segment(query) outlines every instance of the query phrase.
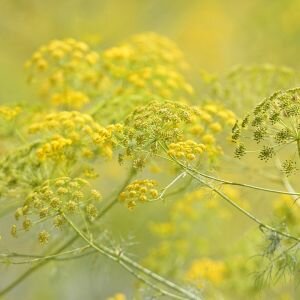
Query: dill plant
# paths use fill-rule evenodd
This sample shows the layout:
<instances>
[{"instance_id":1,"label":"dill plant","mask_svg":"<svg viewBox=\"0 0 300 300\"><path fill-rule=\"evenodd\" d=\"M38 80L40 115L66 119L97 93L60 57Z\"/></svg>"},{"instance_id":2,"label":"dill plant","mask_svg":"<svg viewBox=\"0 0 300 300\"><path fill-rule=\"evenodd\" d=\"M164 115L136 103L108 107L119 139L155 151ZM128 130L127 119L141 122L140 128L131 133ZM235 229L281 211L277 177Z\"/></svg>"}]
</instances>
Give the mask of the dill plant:
<instances>
[{"instance_id":1,"label":"dill plant","mask_svg":"<svg viewBox=\"0 0 300 300\"><path fill-rule=\"evenodd\" d=\"M236 279L262 267L256 276L257 282L278 280L285 272L296 273L298 265L297 249L300 241L296 224L298 212L288 205L289 200L297 203L299 196L286 176L296 172L299 155L299 88L277 92L262 102L242 120L237 121L236 113L226 107L225 99L235 108L234 97L249 98L251 103L261 99L272 90L288 86L296 74L290 70L268 66L238 68L219 80L206 76L206 86L198 96L188 79L188 65L180 49L169 39L151 32L134 36L116 46L96 52L86 43L73 39L55 40L38 49L25 64L29 84L37 91L36 101L15 106L0 106L1 137L2 136L0 181L1 203L0 216L9 215L12 221L10 232L12 238L27 236L42 246L41 254L22 254L15 250L1 253L2 264L34 264L0 291L1 296L7 294L31 274L50 261L79 258L84 255L99 254L115 262L140 282L135 292L136 297L154 296L169 299L201 299L218 296L231 290L247 293L254 287L250 284L240 291ZM139 261L133 260L123 247L113 247L102 234L105 225L103 221L119 203L134 213L145 210L147 205L166 205L169 209L166 222L149 222L150 231L159 241ZM232 141L236 144L235 157L242 158L248 151L248 146L244 139L257 149L258 157L264 161L275 159L279 152L291 147L291 158L282 162L278 157L275 165L285 190L224 179L220 176L225 155L229 148L229 135L232 127ZM260 229L266 247L259 260L244 268L243 261L236 250L224 260L225 245L219 252L213 247L223 238L220 229L232 219L232 210L251 221ZM272 208L274 218L269 222L257 217L252 203L243 196L246 189L262 194L268 193L279 196ZM101 174L116 162L120 163L119 181L120 186L103 192L101 188ZM267 77L267 79L253 89L245 85L251 77L257 84ZM253 243L246 240L242 246L248 249L245 253L253 254ZM126 295L119 293L108 299L125 300ZM159 166L156 174L150 170L153 165ZM229 163L239 165L232 155ZM117 183L112 180L106 184L110 188ZM253 240L259 243L256 231ZM269 77L279 77L274 83ZM208 235L216 237L215 242Z\"/></svg>"}]
</instances>

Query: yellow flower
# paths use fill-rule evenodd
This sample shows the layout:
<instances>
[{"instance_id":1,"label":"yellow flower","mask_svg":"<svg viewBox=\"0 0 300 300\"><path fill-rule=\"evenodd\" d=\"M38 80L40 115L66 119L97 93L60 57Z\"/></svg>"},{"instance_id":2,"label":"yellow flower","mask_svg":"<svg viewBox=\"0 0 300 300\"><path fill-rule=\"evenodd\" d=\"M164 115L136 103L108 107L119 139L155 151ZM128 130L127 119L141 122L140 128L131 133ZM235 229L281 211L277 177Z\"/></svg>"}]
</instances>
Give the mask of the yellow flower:
<instances>
[{"instance_id":1,"label":"yellow flower","mask_svg":"<svg viewBox=\"0 0 300 300\"><path fill-rule=\"evenodd\" d=\"M134 181L125 188L123 192L121 192L119 196L119 200L127 204L128 209L132 209L136 207L137 203L141 203L150 202L154 200L158 197L158 191L153 187L157 184L154 180L150 180L146 179L147 180L136 180Z\"/></svg>"},{"instance_id":2,"label":"yellow flower","mask_svg":"<svg viewBox=\"0 0 300 300\"><path fill-rule=\"evenodd\" d=\"M225 278L226 271L226 267L224 263L224 262L219 261L210 259L211 258L203 258L193 261L192 263L188 270L186 272L186 277L187 281L192 282L201 287L206 280L216 285L220 284Z\"/></svg>"}]
</instances>

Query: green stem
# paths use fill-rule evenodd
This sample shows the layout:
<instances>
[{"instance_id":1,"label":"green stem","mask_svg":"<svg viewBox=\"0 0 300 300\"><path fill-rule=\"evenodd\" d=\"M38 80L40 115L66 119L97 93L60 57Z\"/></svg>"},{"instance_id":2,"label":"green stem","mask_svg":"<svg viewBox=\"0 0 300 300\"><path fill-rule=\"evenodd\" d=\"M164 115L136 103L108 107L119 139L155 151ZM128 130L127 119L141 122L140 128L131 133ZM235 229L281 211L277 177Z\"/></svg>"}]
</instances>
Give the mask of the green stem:
<instances>
[{"instance_id":1,"label":"green stem","mask_svg":"<svg viewBox=\"0 0 300 300\"><path fill-rule=\"evenodd\" d=\"M200 172L192 168L184 166L184 165L179 162L178 162L181 166L186 168L189 170L194 172L203 177L214 180L215 181L221 182L221 183L230 185L237 186L254 189L254 190L258 190L272 193L297 196L300 196L300 193L298 192L290 192L281 190L277 190L268 188L261 187L253 185L236 182L225 180Z\"/></svg>"},{"instance_id":2,"label":"green stem","mask_svg":"<svg viewBox=\"0 0 300 300\"><path fill-rule=\"evenodd\" d=\"M26 264L35 263L40 261L49 260L57 260L58 257L66 255L75 253L76 252L82 252L90 247L91 246L87 245L86 246L78 248L52 255L40 256L28 255L15 253L1 254L0 256L6 258L27 258L27 260L19 261L12 261L14 262L9 261L8 263L11 264ZM8 262L4 260L5 261L0 261L0 263L6 263ZM28 258L31 258L29 261Z\"/></svg>"},{"instance_id":3,"label":"green stem","mask_svg":"<svg viewBox=\"0 0 300 300\"><path fill-rule=\"evenodd\" d=\"M164 159L165 159L169 161L174 162L180 166L185 170L189 170L196 173L201 176L216 181L221 182L221 183L230 185L243 187L261 191L279 194L289 195L300 196L300 192L291 192L266 188L258 186L247 184L236 182L226 180L219 178L203 173L202 173L197 170L186 165L185 165L173 157L171 157L171 158L158 155L157 156ZM167 155L167 149L161 144L160 144L165 152Z\"/></svg>"},{"instance_id":4,"label":"green stem","mask_svg":"<svg viewBox=\"0 0 300 300\"><path fill-rule=\"evenodd\" d=\"M188 174L206 186L220 196L225 200L232 206L236 208L238 210L243 214L258 224L263 228L268 229L268 230L276 233L289 239L294 240L298 242L300 242L300 238L296 237L285 232L280 231L266 224L244 209L238 205L225 194L222 192L218 190L203 180L202 180L189 171L187 171Z\"/></svg>"},{"instance_id":5,"label":"green stem","mask_svg":"<svg viewBox=\"0 0 300 300\"><path fill-rule=\"evenodd\" d=\"M238 205L233 201L226 195L215 188L203 180L197 177L194 173L194 172L198 174L203 177L205 177L216 180L217 179L213 177L199 172L198 171L188 167L183 164L173 157L172 158L173 162L177 164L191 176L195 179L209 188L220 196L243 214L258 224L263 228L265 228L280 235L295 241L300 242L300 238L293 236L288 233L280 231L264 223L253 215ZM231 182L227 182L223 180L218 179L217 181L222 181L220 182L225 183L232 184ZM161 144L162 147L167 154L167 149ZM295 193L292 193L282 192L283 194L287 194L291 195ZM274 190L262 189L265 191L270 191L274 192ZM235 184L238 185L242 185L240 184Z\"/></svg>"},{"instance_id":6,"label":"green stem","mask_svg":"<svg viewBox=\"0 0 300 300\"><path fill-rule=\"evenodd\" d=\"M45 260L32 267L19 276L17 279L7 286L7 287L0 291L0 298L9 292L22 282L30 275L51 261L49 260ZM117 194L114 200L109 203L102 211L99 215L98 214L97 220L104 216L118 201L118 196L121 191L126 187L131 180L134 175L135 175L135 172L132 168L129 174L129 175L118 191L115 193ZM77 234L72 237L60 247L56 250L54 251L53 255L56 255L60 253L66 249L74 243L79 237Z\"/></svg>"},{"instance_id":7,"label":"green stem","mask_svg":"<svg viewBox=\"0 0 300 300\"><path fill-rule=\"evenodd\" d=\"M136 269L142 273L148 276L154 280L167 287L185 296L187 298L180 298L183 299L189 299L196 300L196 299L200 300L200 298L191 293L172 282L144 267L132 260L121 252L119 253L105 246L101 245L101 246L96 244L88 238L85 235L82 231L78 229L76 225L66 216L64 216L68 223L81 238L89 245L101 254L111 259L116 262L122 262L122 266L124 267L123 263L124 264L128 265Z\"/></svg>"}]
</instances>

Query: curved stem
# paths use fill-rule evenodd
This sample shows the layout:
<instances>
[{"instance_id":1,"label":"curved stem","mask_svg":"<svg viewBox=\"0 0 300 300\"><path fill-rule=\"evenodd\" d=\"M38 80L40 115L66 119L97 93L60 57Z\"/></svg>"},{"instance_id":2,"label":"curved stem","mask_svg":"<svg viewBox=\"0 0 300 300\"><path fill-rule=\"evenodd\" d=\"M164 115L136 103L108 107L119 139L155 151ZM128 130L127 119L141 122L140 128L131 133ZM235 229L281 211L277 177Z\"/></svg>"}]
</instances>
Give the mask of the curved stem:
<instances>
[{"instance_id":1,"label":"curved stem","mask_svg":"<svg viewBox=\"0 0 300 300\"><path fill-rule=\"evenodd\" d=\"M279 194L292 195L300 196L299 192L292 191L294 192L271 189L253 185L236 182L226 180L219 178L200 172L197 170L186 165L185 165L173 157L166 157L159 155L160 158L163 158L169 161L173 161L184 169L186 169L196 173L201 176L215 181L222 182L220 183L231 185L243 187L261 191ZM166 154L167 154L167 149L161 144L160 144Z\"/></svg>"},{"instance_id":2,"label":"curved stem","mask_svg":"<svg viewBox=\"0 0 300 300\"><path fill-rule=\"evenodd\" d=\"M51 261L49 260L45 260L32 267L19 276L17 279L7 286L7 287L0 291L0 297L3 296L9 292L22 282L30 275ZM97 220L104 216L118 201L118 195L128 184L131 180L134 175L135 175L135 171L131 168L129 175L126 179L125 181L115 194L117 194L116 195L115 199L108 204L97 217ZM67 241L56 250L53 253L53 255L56 255L60 253L66 249L74 243L74 242L80 237L76 234Z\"/></svg>"},{"instance_id":3,"label":"curved stem","mask_svg":"<svg viewBox=\"0 0 300 300\"><path fill-rule=\"evenodd\" d=\"M215 181L221 182L221 183L230 185L243 187L272 193L288 195L295 196L300 196L300 193L293 191L288 191L278 190L267 188L262 187L253 185L236 182L225 180L200 172L194 169L189 167L184 167L187 168L189 170L194 172L203 177L214 180ZM181 164L180 162L181 166L184 166Z\"/></svg>"},{"instance_id":4,"label":"curved stem","mask_svg":"<svg viewBox=\"0 0 300 300\"><path fill-rule=\"evenodd\" d=\"M27 258L27 260L19 261L15 261L13 262L9 261L10 264L28 264L46 260L56 260L61 256L72 254L76 252L82 252L91 247L88 245L85 246L67 251L61 252L57 254L42 256L38 256L21 254L15 253L1 254L0 256L6 258ZM7 261L0 261L0 263L7 263Z\"/></svg>"},{"instance_id":5,"label":"curved stem","mask_svg":"<svg viewBox=\"0 0 300 300\"><path fill-rule=\"evenodd\" d=\"M278 234L287 238L300 242L300 238L296 237L285 232L280 231L266 224L244 209L238 205L233 201L226 195L215 188L208 183L201 179L196 176L193 172L197 173L198 174L203 177L206 177L210 179L217 179L213 177L202 173L201 173L194 169L187 166L186 166L173 157L170 158L177 164L182 167L182 169L186 171L186 173L193 177L195 179L209 188L220 196L225 200L232 206L236 208L238 210L243 214L262 227ZM215 181L218 181L230 184L230 182L227 182L219 179ZM167 154L167 151L165 147L161 143L161 145L163 149ZM274 190L262 189L265 191L270 191L274 192ZM284 194L288 194L286 193L288 192L281 192ZM292 193L288 193L290 196L291 194ZM235 184L238 185L242 185L240 184ZM247 187L249 187L248 184Z\"/></svg>"},{"instance_id":6,"label":"curved stem","mask_svg":"<svg viewBox=\"0 0 300 300\"><path fill-rule=\"evenodd\" d=\"M249 212L238 205L225 194L222 192L218 190L203 180L202 180L189 171L187 171L188 174L206 186L220 196L225 200L232 206L236 208L238 210L243 214L262 227L276 233L289 239L296 240L294 241L300 242L300 238L293 236L288 233L277 230L277 229L266 224L256 217Z\"/></svg>"},{"instance_id":7,"label":"curved stem","mask_svg":"<svg viewBox=\"0 0 300 300\"><path fill-rule=\"evenodd\" d=\"M174 299L184 300L187 299L177 295L176 295L165 290L152 283L151 281L145 278L136 272L131 268L127 265L121 261L119 261L119 264L122 266L130 273L135 277L142 282L143 282L154 290L156 290L161 294L159 295L167 296Z\"/></svg>"},{"instance_id":8,"label":"curved stem","mask_svg":"<svg viewBox=\"0 0 300 300\"><path fill-rule=\"evenodd\" d=\"M117 252L105 246L96 244L91 240L79 229L77 227L65 214L64 216L69 224L80 237L90 246L101 254L111 259L116 262L122 262L122 266L124 267L124 264L128 265L136 269L142 273L148 276L152 279L169 288L185 296L187 298L180 298L183 299L189 299L196 300L196 299L200 300L199 297L184 289L172 282L144 267L132 260L121 252Z\"/></svg>"}]
</instances>

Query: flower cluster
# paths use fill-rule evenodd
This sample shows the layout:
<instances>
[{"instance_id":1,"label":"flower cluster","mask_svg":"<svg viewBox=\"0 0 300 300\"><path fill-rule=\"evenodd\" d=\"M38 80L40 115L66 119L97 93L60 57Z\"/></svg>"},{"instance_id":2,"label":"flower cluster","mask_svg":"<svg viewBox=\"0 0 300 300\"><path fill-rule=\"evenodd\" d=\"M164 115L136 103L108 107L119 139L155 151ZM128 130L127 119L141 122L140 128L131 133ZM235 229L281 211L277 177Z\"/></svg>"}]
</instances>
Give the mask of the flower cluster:
<instances>
[{"instance_id":1,"label":"flower cluster","mask_svg":"<svg viewBox=\"0 0 300 300\"><path fill-rule=\"evenodd\" d=\"M64 138L59 135L55 136L50 140L46 143L41 146L37 151L37 155L39 159L39 160L43 161L50 158L59 161L59 160L63 160L66 158L64 153L66 153L68 147L72 145L72 141L73 140Z\"/></svg>"},{"instance_id":2,"label":"flower cluster","mask_svg":"<svg viewBox=\"0 0 300 300\"><path fill-rule=\"evenodd\" d=\"M38 149L39 143L33 143L26 146L18 148L2 157L0 164L0 196L11 194L15 198L22 197L23 195L22 190L26 187L31 188L37 185L40 177L40 167L36 157L35 153Z\"/></svg>"},{"instance_id":3,"label":"flower cluster","mask_svg":"<svg viewBox=\"0 0 300 300\"><path fill-rule=\"evenodd\" d=\"M108 49L103 53L103 57L105 68L109 73L110 77L114 80L118 79L121 83L116 90L116 94L132 94L155 95L164 98L168 98L176 99L180 95L189 95L193 93L193 89L180 72L186 65L182 53L173 42L166 38L153 33L144 33L133 37L119 46Z\"/></svg>"},{"instance_id":4,"label":"flower cluster","mask_svg":"<svg viewBox=\"0 0 300 300\"><path fill-rule=\"evenodd\" d=\"M91 50L87 44L70 38L63 40L54 40L38 49L32 56L30 60L26 62L25 66L29 73L28 78L29 82L38 83L41 95L56 105L73 108L79 108L88 103L99 89L102 83L102 74L99 69L99 54Z\"/></svg>"},{"instance_id":5,"label":"flower cluster","mask_svg":"<svg viewBox=\"0 0 300 300\"><path fill-rule=\"evenodd\" d=\"M187 281L192 282L200 287L203 287L203 282L208 281L216 285L220 284L224 279L225 278L226 270L226 265L221 261L213 260L209 258L201 258L203 259L198 259L192 262L191 266L189 268L186 272L186 277Z\"/></svg>"},{"instance_id":6,"label":"flower cluster","mask_svg":"<svg viewBox=\"0 0 300 300\"><path fill-rule=\"evenodd\" d=\"M120 45L121 46L114 47L105 51L104 56L111 59L118 60L123 63L122 59L128 59L139 64L158 65L158 64L174 66L178 69L182 69L186 67L186 62L185 62L183 54L174 42L167 38L152 32L148 32L132 36L129 40Z\"/></svg>"},{"instance_id":7,"label":"flower cluster","mask_svg":"<svg viewBox=\"0 0 300 300\"><path fill-rule=\"evenodd\" d=\"M157 198L159 194L158 193L157 189L154 187L158 184L153 180L149 180L145 179L147 180L136 180L127 186L124 191L120 194L119 198L121 202L126 203L128 209L132 209L135 208L138 203L141 203L150 202Z\"/></svg>"},{"instance_id":8,"label":"flower cluster","mask_svg":"<svg viewBox=\"0 0 300 300\"><path fill-rule=\"evenodd\" d=\"M239 158L245 154L246 154L245 134L248 134L247 138L249 141L249 133L251 138L257 145L261 145L258 156L262 160L267 161L277 154L280 150L285 149L285 153L293 152L291 154L292 158L288 158L283 164L283 170L286 175L289 175L295 171L297 167L297 161L299 160L294 158L296 153L299 158L300 154L300 138L299 133L300 125L299 121L300 109L300 90L298 88L275 93L255 107L252 113L248 114L243 120L237 122L232 129L232 140L237 143L235 154Z\"/></svg>"},{"instance_id":9,"label":"flower cluster","mask_svg":"<svg viewBox=\"0 0 300 300\"><path fill-rule=\"evenodd\" d=\"M63 105L67 107L71 107L78 108L86 104L90 101L89 97L85 94L83 92L74 90L66 89L66 90L52 95L51 100L52 103L57 106Z\"/></svg>"},{"instance_id":10,"label":"flower cluster","mask_svg":"<svg viewBox=\"0 0 300 300\"><path fill-rule=\"evenodd\" d=\"M299 74L294 70L288 67L269 64L261 64L257 65L240 65L233 68L228 72L220 76L216 76L203 71L201 76L203 84L203 93L206 89L207 97L210 98L217 99L229 103L238 111L244 112L251 108L257 103L257 99L263 99L267 97L275 91L288 89L296 86L299 82Z\"/></svg>"},{"instance_id":11,"label":"flower cluster","mask_svg":"<svg viewBox=\"0 0 300 300\"><path fill-rule=\"evenodd\" d=\"M60 229L65 224L65 219L64 215L77 215L81 217L83 216L91 221L92 221L98 216L98 211L96 204L101 198L101 194L96 190L91 188L90 184L86 180L79 178L62 177L51 180L48 180L38 187L33 190L26 198L22 206L18 208L15 213L15 219L22 222L21 228L17 229L17 225L12 225L11 234L16 237L19 231L29 231L33 225L42 223L46 226L53 227ZM47 230L42 230L39 234L38 238L41 244L44 244L48 242L50 235Z\"/></svg>"},{"instance_id":12,"label":"flower cluster","mask_svg":"<svg viewBox=\"0 0 300 300\"><path fill-rule=\"evenodd\" d=\"M206 146L206 153L209 158L213 159L219 155L222 154L222 150L218 142L217 136L225 131L225 129L234 124L236 119L235 114L231 110L227 109L222 105L216 102L209 102L198 107L199 115L192 122L188 127L187 134L193 139L198 141Z\"/></svg>"},{"instance_id":13,"label":"flower cluster","mask_svg":"<svg viewBox=\"0 0 300 300\"><path fill-rule=\"evenodd\" d=\"M136 108L128 117L125 122L124 135L124 141L126 148L126 155L132 155L133 151L146 150L153 152L157 151L160 143L164 144L169 144L173 142L177 142L183 139L183 127L199 115L199 109L183 104L170 101L153 101L147 105Z\"/></svg>"},{"instance_id":14,"label":"flower cluster","mask_svg":"<svg viewBox=\"0 0 300 300\"><path fill-rule=\"evenodd\" d=\"M126 150L119 156L122 162L125 156L133 157L135 164L137 168L142 167L150 154L156 154L162 150L177 158L184 158L191 161L195 160L200 154L205 153L209 160L206 161L211 162L223 152L217 142L216 135L222 132L225 127L232 124L235 120L233 113L222 106L215 103L206 104L202 106L192 106L181 103L169 101L160 101L156 100L144 105L138 107L129 115L125 121L122 143Z\"/></svg>"},{"instance_id":15,"label":"flower cluster","mask_svg":"<svg viewBox=\"0 0 300 300\"><path fill-rule=\"evenodd\" d=\"M190 128L190 132L195 135L212 134L216 134L223 131L226 126L233 126L236 120L236 116L231 110L227 109L219 103L215 102L209 102L209 103L199 106L199 118L196 119L194 125Z\"/></svg>"},{"instance_id":16,"label":"flower cluster","mask_svg":"<svg viewBox=\"0 0 300 300\"><path fill-rule=\"evenodd\" d=\"M186 68L186 63L184 59L184 55L175 43L168 38L157 34L153 32L149 32L147 33L139 34L134 36L130 38L129 43L131 43L136 50L137 48L139 53L145 53L151 63L157 62L161 62L167 65L167 64L174 65L178 68Z\"/></svg>"},{"instance_id":17,"label":"flower cluster","mask_svg":"<svg viewBox=\"0 0 300 300\"><path fill-rule=\"evenodd\" d=\"M16 127L21 123L24 121L23 118L18 117L21 112L21 107L17 106L12 106L0 105L0 136L3 137L13 137L16 132ZM4 139L3 138L1 142L2 146L0 149L0 153L1 152L5 149L4 145L5 143L10 141L8 139L4 141Z\"/></svg>"},{"instance_id":18,"label":"flower cluster","mask_svg":"<svg viewBox=\"0 0 300 300\"><path fill-rule=\"evenodd\" d=\"M49 135L47 142L40 146L37 152L38 157L42 160L49 158L61 158L68 157L69 159L73 159L79 156L87 158L92 158L98 155L106 157L111 157L114 144L114 133L122 132L122 127L120 124L112 125L105 127L100 126L90 115L85 114L75 111L62 111L64 112L51 113L47 115L40 121L31 125L29 129L30 134L37 133L45 133Z\"/></svg>"},{"instance_id":19,"label":"flower cluster","mask_svg":"<svg viewBox=\"0 0 300 300\"><path fill-rule=\"evenodd\" d=\"M0 108L0 118L1 118L8 121L15 119L19 114L21 112L21 108L17 106L16 107L12 107L6 106L1 105Z\"/></svg>"},{"instance_id":20,"label":"flower cluster","mask_svg":"<svg viewBox=\"0 0 300 300\"><path fill-rule=\"evenodd\" d=\"M186 141L174 143L171 143L168 147L169 151L168 149L167 154L178 159L181 159L191 161L195 160L197 157L201 156L206 149L206 146L203 144L198 144L192 140L188 140Z\"/></svg>"}]
</instances>

